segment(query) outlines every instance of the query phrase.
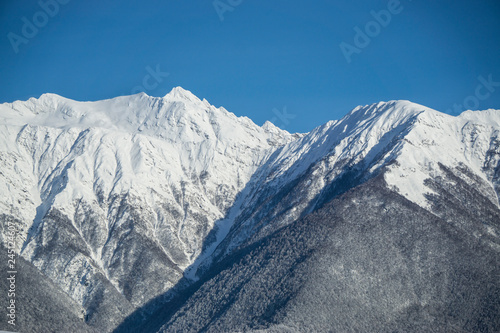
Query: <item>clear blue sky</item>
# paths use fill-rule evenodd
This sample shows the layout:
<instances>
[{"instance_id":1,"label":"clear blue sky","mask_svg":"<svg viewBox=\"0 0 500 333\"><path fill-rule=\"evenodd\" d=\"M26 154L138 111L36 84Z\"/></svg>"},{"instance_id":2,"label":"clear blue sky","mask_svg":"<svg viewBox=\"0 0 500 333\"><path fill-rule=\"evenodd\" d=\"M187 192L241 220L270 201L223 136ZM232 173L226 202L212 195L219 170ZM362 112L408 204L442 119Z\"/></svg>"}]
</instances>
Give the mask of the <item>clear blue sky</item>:
<instances>
[{"instance_id":1,"label":"clear blue sky","mask_svg":"<svg viewBox=\"0 0 500 333\"><path fill-rule=\"evenodd\" d=\"M212 0L196 1L183 0L101 1L64 0L54 17L43 14L39 1L2 0L0 4L0 102L23 100L49 92L78 100L96 100L129 94L140 86L151 96L163 96L175 86L181 86L217 106L223 106L238 115L246 115L260 125L267 119L290 131L305 132L331 119L338 119L357 105L395 99L406 99L443 111L453 108L453 104L478 105L479 109L500 108L500 85L479 88L483 83L477 77L500 82L500 1L426 0L403 0L391 16L391 21L378 29L371 11L388 10L390 1L357 1L243 0L218 0L219 6L230 6L221 20ZM372 39L367 47L358 41L357 53L352 53L348 64L340 47L342 41L356 48L354 27L365 30L367 23ZM149 69L158 67L162 73L157 82L151 77L142 85ZM40 26L37 32L30 31L24 26L35 22ZM284 107L294 118L283 116ZM272 109L279 110L282 120Z\"/></svg>"}]
</instances>

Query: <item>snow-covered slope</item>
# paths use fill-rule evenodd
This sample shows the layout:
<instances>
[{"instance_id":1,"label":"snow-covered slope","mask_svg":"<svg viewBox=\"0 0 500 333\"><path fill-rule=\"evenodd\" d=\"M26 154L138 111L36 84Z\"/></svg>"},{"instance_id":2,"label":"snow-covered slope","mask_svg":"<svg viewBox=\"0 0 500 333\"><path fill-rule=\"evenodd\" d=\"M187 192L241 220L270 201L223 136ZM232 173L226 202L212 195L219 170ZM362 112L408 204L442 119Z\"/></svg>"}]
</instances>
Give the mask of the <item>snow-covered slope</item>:
<instances>
[{"instance_id":1,"label":"snow-covered slope","mask_svg":"<svg viewBox=\"0 0 500 333\"><path fill-rule=\"evenodd\" d=\"M408 101L392 101L357 107L340 120L329 122L306 134L291 134L267 122L261 128L245 117L237 117L223 108L217 108L181 88L174 88L168 95L159 98L140 94L95 102L77 102L50 93L39 98L0 105L0 219L15 221L19 228L17 248L22 255L82 307L87 323L110 330L134 309L171 290L183 276L194 280L237 248L250 244L318 209L335 197L381 173L388 187L434 215L444 214L436 206L437 186L450 186L449 170L464 180L497 207L500 193L500 111L466 112L456 118Z\"/></svg>"},{"instance_id":2,"label":"snow-covered slope","mask_svg":"<svg viewBox=\"0 0 500 333\"><path fill-rule=\"evenodd\" d=\"M365 166L370 166L369 172L372 173L381 167L392 163L391 172L386 175L386 179L390 185L397 186L400 193L421 206L427 206L424 194L430 191L425 186L423 181L437 171L439 163L452 167L463 164L480 177L490 187L484 189L498 206L498 196L494 191L492 171L498 163L498 137L500 129L500 111L496 110L465 112L460 116L455 117L406 101L392 101L356 108L339 121L330 122L316 129L301 140L290 143L279 150L279 154L270 165L273 169L271 178L274 183L278 179L295 178L306 170L311 165L322 159L328 158L330 164L337 164L346 160L350 166L361 163ZM325 187L322 183L319 188Z\"/></svg>"},{"instance_id":3,"label":"snow-covered slope","mask_svg":"<svg viewBox=\"0 0 500 333\"><path fill-rule=\"evenodd\" d=\"M403 331L407 332L438 331L477 332L498 331L500 323L496 314L500 308L498 274L500 255L500 210L498 205L500 168L499 111L467 112L458 117L452 117L410 102L396 101L356 108L340 121L327 123L298 140L279 148L255 174L248 187L248 198L239 208L228 236L200 266L209 274L200 274L202 281L198 288L192 288L174 312L167 308L152 318L163 317L163 326L153 328L152 332L175 332L185 330L213 332L258 332Z\"/></svg>"},{"instance_id":4,"label":"snow-covered slope","mask_svg":"<svg viewBox=\"0 0 500 333\"><path fill-rule=\"evenodd\" d=\"M456 118L417 104L406 101L390 101L356 108L339 121L331 121L302 137L279 148L255 174L247 189L248 197L242 207L238 207L239 215L235 217L230 236L225 239L214 253L214 257L222 258L238 246L255 241L315 210L336 196L384 171L384 177L389 187L421 207L431 210L431 198L434 193L427 180L445 177L441 166L459 170L460 176L472 184L494 204L498 207L500 167L500 110L466 112ZM208 262L201 266L208 266Z\"/></svg>"},{"instance_id":5,"label":"snow-covered slope","mask_svg":"<svg viewBox=\"0 0 500 333\"><path fill-rule=\"evenodd\" d=\"M271 126L259 127L246 117L239 118L222 108L216 108L181 88L175 88L162 99L140 94L96 102L77 102L52 94L46 94L37 99L0 105L0 205L2 214L15 218L19 228L17 247L23 255L86 309L92 306L92 293L96 285L110 281L119 295L124 295L133 306L138 306L171 288L182 276L182 272L201 252L203 241L217 220L221 219L262 161L277 147L293 139L292 135ZM142 278L144 283L135 283L134 278Z\"/></svg>"}]
</instances>

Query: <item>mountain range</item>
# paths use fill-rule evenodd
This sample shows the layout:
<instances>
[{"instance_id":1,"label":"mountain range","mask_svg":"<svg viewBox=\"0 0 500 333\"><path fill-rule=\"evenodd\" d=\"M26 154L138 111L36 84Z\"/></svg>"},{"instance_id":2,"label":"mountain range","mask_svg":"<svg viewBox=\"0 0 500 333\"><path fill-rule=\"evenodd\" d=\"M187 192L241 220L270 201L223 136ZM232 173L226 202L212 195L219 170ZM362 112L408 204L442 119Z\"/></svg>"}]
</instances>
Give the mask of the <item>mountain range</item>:
<instances>
[{"instance_id":1,"label":"mountain range","mask_svg":"<svg viewBox=\"0 0 500 333\"><path fill-rule=\"evenodd\" d=\"M356 107L340 120L331 121L307 133L289 133L268 122L261 126L202 100L179 86L163 97L152 97L143 93L95 102L78 102L53 94L0 105L0 210L2 255L7 263L7 225L15 225L18 280L18 329L25 332L101 332L493 332L500 332L500 110L468 111L454 117L409 101L391 101ZM0 329L13 330L3 317Z\"/></svg>"}]
</instances>

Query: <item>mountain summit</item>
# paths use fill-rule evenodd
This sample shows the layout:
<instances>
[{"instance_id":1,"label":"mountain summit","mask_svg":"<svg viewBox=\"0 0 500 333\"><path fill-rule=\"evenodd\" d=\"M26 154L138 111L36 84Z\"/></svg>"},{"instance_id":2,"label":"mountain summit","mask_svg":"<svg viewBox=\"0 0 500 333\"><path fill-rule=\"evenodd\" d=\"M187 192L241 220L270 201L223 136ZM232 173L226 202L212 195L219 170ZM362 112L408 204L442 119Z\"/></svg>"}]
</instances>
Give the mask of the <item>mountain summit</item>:
<instances>
[{"instance_id":1,"label":"mountain summit","mask_svg":"<svg viewBox=\"0 0 500 333\"><path fill-rule=\"evenodd\" d=\"M117 331L305 331L394 330L413 331L436 324L437 330L494 331L500 329L498 310L500 247L500 110L470 111L454 117L408 101L392 101L357 107L341 119L329 122L305 134L291 134L267 122L261 127L249 120L212 105L179 86L163 97L152 97L143 93L94 102L78 102L53 94L0 105L0 201L2 225L13 224L17 229L16 251L25 267L43 281L43 288L67 296L58 300L40 298L26 304L49 302L62 310L52 321L61 327L70 322L76 330ZM23 324L27 331L41 331L34 314ZM0 235L3 246L7 244L5 231ZM26 305L26 314L39 311Z\"/></svg>"}]
</instances>

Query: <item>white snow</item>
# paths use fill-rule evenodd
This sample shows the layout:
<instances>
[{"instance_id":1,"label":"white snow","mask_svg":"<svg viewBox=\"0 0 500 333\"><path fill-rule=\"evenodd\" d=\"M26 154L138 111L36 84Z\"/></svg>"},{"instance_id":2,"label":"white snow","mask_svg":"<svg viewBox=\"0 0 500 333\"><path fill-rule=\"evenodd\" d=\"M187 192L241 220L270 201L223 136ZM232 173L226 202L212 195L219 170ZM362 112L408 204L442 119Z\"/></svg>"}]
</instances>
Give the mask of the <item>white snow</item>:
<instances>
[{"instance_id":1,"label":"white snow","mask_svg":"<svg viewBox=\"0 0 500 333\"><path fill-rule=\"evenodd\" d=\"M245 117L237 117L223 108L217 108L178 86L163 98L151 97L143 93L95 102L78 102L53 94L44 94L38 99L0 104L0 121L2 128L0 140L0 158L2 173L0 205L3 211L11 213L23 221L25 227L20 236L20 247L28 237L28 230L34 223L37 206L41 215L53 206L71 217L75 214L75 202L81 199L98 206L99 197L109 200L115 195L130 193L152 206L168 203L185 217L184 222L177 225L178 242L183 245L186 259L177 263L185 269L199 255L204 235L196 235L196 214L206 217L209 224L205 229L210 230L215 222L221 219L262 161L278 146L294 139L292 135L269 124L261 128ZM154 233L161 243L165 234L173 231L168 221L156 221ZM35 249L27 248L26 256ZM103 258L93 258L97 263Z\"/></svg>"},{"instance_id":2,"label":"white snow","mask_svg":"<svg viewBox=\"0 0 500 333\"><path fill-rule=\"evenodd\" d=\"M425 194L433 192L424 184L425 179L439 175L439 162L451 168L461 165L468 167L489 186L488 197L498 206L498 200L485 165L492 138L500 132L500 111L465 112L456 118L408 101L392 101L357 107L340 120L331 121L305 134L291 134L267 122L261 127L245 117L238 117L222 107L218 108L177 86L164 97L152 97L143 93L94 102L78 102L53 94L0 105L0 210L21 220L18 249L23 248L23 256L29 260L39 245L33 239L45 213L55 207L69 218L89 247L92 258L79 257L68 265L75 274L88 274L94 262L107 277L111 255L103 249L117 247L117 240L108 238L113 227L122 223L126 216L117 219L120 204L115 198L125 196L147 216L148 226L145 235L161 245L168 257L183 271L192 265L185 273L188 278L195 279L196 269L206 261L228 234L234 222L245 209L252 209L256 193L263 190L277 191L283 186L309 171L311 176L306 181L302 201L284 215L283 219L292 220L301 216L315 197L342 174L347 166L367 167L373 174L393 161L384 177L390 188L398 188L399 193L422 207L430 209ZM81 232L82 227L76 218L81 200L106 222L94 243ZM74 287L77 276L69 278L55 273L52 278L77 300L84 299L84 290ZM201 254L204 238L216 226L216 241ZM109 279L118 287L117 279Z\"/></svg>"}]
</instances>

